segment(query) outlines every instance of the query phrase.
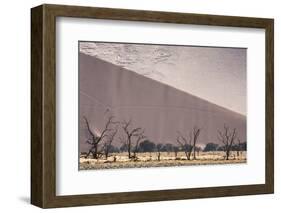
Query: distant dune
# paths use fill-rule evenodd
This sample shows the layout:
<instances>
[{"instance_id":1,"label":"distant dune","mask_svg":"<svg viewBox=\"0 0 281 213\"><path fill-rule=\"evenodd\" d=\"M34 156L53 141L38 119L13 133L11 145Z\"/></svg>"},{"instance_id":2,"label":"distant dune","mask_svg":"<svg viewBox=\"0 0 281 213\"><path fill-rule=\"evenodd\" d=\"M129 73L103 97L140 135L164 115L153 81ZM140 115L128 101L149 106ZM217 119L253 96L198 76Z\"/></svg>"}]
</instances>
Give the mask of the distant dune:
<instances>
[{"instance_id":1,"label":"distant dune","mask_svg":"<svg viewBox=\"0 0 281 213\"><path fill-rule=\"evenodd\" d=\"M79 101L80 106L79 115L80 128L79 135L80 151L87 151L87 132L83 116L87 117L92 129L98 132L103 128L106 115L113 114L117 120L132 120L132 127L141 127L145 129L145 135L152 141L156 143L169 143L176 144L177 131L186 132L191 130L194 125L202 129L198 142L201 145L211 142L220 143L217 140L217 130L222 129L224 124L237 129L239 138L243 141L246 140L246 117L242 115L204 100L191 94L179 90L118 66L94 57L80 53L79 57L79 85L80 94ZM122 134L121 129L118 134ZM115 141L115 145L120 142Z\"/></svg>"}]
</instances>

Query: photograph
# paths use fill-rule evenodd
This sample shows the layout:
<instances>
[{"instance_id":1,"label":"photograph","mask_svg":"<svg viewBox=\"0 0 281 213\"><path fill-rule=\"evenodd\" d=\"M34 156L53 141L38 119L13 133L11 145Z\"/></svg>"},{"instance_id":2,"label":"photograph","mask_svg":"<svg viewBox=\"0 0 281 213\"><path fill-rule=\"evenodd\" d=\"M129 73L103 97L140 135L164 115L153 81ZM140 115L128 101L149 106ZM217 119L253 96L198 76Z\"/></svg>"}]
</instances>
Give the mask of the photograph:
<instances>
[{"instance_id":1,"label":"photograph","mask_svg":"<svg viewBox=\"0 0 281 213\"><path fill-rule=\"evenodd\" d=\"M247 48L229 47L219 47L155 44L120 43L110 42L78 41L79 57L79 154L79 170L160 167L212 165L247 163Z\"/></svg>"},{"instance_id":2,"label":"photograph","mask_svg":"<svg viewBox=\"0 0 281 213\"><path fill-rule=\"evenodd\" d=\"M30 91L31 95L30 142L30 204L42 208L52 208L178 200L253 195L274 193L274 27L274 17L260 14L247 16L241 13L241 6L238 12L221 15L212 3L210 11L203 13L191 9L176 11L168 7L162 10L157 8L163 4L157 4L153 7L104 7L72 5L42 4L31 8L30 28Z\"/></svg>"}]
</instances>

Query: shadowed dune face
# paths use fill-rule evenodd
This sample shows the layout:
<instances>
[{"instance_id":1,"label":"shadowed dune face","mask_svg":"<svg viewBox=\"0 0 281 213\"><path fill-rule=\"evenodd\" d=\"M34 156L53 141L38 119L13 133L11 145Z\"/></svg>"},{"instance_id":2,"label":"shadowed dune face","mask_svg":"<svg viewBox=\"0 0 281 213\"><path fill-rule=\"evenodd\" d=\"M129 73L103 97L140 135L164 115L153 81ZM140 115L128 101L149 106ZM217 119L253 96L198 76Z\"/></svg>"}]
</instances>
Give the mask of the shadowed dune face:
<instances>
[{"instance_id":1,"label":"shadowed dune face","mask_svg":"<svg viewBox=\"0 0 281 213\"><path fill-rule=\"evenodd\" d=\"M169 143L176 144L177 130L188 135L195 125L202 129L198 140L198 144L205 144L211 142L219 143L217 136L217 130L222 129L224 124L237 129L238 135L242 141L246 140L246 117L242 115L206 101L190 94L161 83L97 58L80 53L79 58L79 123L80 121L79 137L80 151L87 151L87 146L86 141L88 137L86 126L83 116L87 117L91 128L97 133L103 129L107 116L114 115L116 120L120 121L132 119L132 128L141 127L145 130L145 135L152 141L156 143ZM117 134L116 139L123 134L121 128ZM115 140L114 145L120 145L119 141Z\"/></svg>"}]
</instances>

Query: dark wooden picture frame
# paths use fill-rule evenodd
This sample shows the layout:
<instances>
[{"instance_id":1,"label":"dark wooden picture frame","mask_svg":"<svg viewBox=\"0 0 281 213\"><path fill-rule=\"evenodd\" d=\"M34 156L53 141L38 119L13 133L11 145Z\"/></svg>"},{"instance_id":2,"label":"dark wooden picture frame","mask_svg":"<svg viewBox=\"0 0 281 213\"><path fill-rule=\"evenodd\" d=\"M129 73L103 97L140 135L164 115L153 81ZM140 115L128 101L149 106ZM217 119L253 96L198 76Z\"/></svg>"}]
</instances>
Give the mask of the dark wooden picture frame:
<instances>
[{"instance_id":1,"label":"dark wooden picture frame","mask_svg":"<svg viewBox=\"0 0 281 213\"><path fill-rule=\"evenodd\" d=\"M107 204L141 202L215 197L274 193L274 23L273 19L256 18L225 16L191 14L132 10L85 7L56 5L42 5L31 9L31 115L31 204L44 208L75 206ZM266 126L265 173L265 184L233 186L210 187L204 188L180 189L149 191L140 191L130 192L59 196L56 195L56 65L56 17L92 18L101 19L170 23L237 27L258 28L265 29L266 59L266 117L265 122Z\"/></svg>"}]
</instances>

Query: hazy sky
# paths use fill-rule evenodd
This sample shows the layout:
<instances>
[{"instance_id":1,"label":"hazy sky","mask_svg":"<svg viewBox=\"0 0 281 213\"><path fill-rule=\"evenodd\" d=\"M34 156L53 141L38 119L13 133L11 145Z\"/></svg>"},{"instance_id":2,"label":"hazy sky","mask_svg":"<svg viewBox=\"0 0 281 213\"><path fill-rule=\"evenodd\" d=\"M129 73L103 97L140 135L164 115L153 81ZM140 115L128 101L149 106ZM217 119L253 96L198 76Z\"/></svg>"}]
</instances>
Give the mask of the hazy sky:
<instances>
[{"instance_id":1,"label":"hazy sky","mask_svg":"<svg viewBox=\"0 0 281 213\"><path fill-rule=\"evenodd\" d=\"M112 63L123 67L140 74L202 98L216 104L242 114L246 116L246 49L239 48L217 48L203 47L181 46L153 45L131 44L108 43L86 42L80 42L80 51Z\"/></svg>"}]
</instances>

